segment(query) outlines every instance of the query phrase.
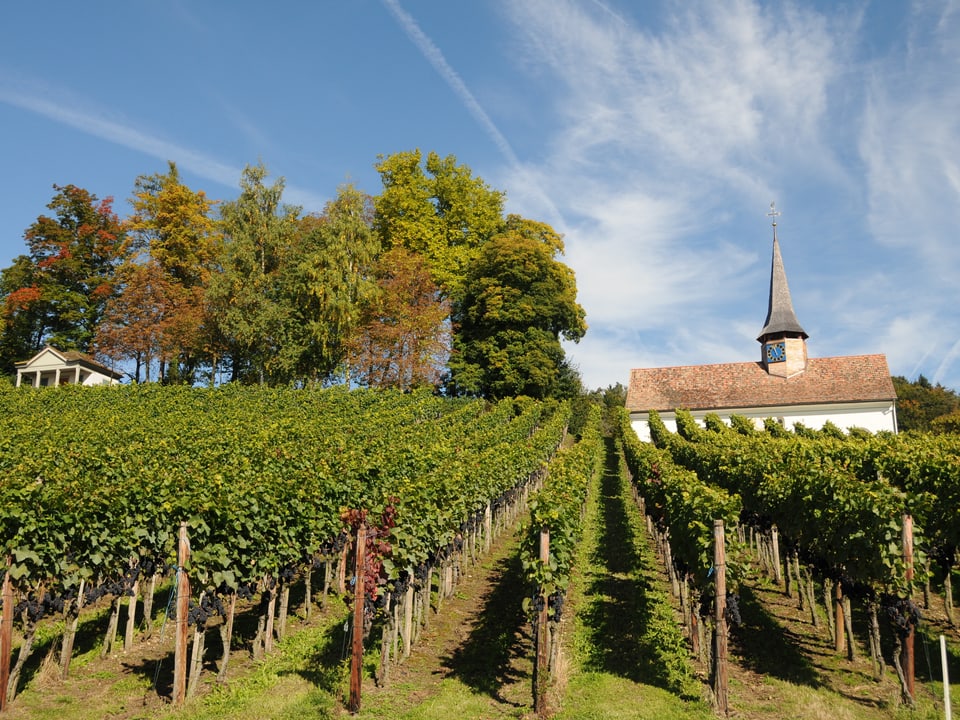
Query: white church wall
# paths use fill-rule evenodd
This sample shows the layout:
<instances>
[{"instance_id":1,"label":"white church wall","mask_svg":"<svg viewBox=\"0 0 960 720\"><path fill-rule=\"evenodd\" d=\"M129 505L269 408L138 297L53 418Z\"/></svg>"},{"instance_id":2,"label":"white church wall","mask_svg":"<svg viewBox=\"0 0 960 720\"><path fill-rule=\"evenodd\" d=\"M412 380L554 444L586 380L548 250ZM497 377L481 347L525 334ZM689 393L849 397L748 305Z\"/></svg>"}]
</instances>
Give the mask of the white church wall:
<instances>
[{"instance_id":1,"label":"white church wall","mask_svg":"<svg viewBox=\"0 0 960 720\"><path fill-rule=\"evenodd\" d=\"M728 424L731 415L739 415L753 420L756 427L762 429L766 418L774 418L792 430L798 422L811 429L820 430L828 420L845 432L852 428L862 428L871 432L888 431L897 432L895 408L892 403L878 402L849 405L783 406L779 407L700 411L690 411L695 420L702 426L706 415L712 413L718 415ZM651 440L645 413L632 416L631 424L640 439L646 442ZM677 429L675 413L664 411L659 414L666 428L674 433Z\"/></svg>"}]
</instances>

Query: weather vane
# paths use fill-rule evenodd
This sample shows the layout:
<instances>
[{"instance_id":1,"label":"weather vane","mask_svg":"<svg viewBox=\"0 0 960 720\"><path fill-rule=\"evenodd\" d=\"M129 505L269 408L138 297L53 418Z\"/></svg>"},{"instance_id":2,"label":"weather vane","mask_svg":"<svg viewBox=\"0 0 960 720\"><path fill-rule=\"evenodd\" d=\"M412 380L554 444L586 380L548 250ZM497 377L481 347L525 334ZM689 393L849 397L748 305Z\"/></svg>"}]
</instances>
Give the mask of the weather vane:
<instances>
[{"instance_id":1,"label":"weather vane","mask_svg":"<svg viewBox=\"0 0 960 720\"><path fill-rule=\"evenodd\" d=\"M772 224L774 231L774 237L776 240L776 229L777 225L776 218L782 213L775 209L775 201L771 201L770 206L770 210L767 214L767 216L772 217Z\"/></svg>"}]
</instances>

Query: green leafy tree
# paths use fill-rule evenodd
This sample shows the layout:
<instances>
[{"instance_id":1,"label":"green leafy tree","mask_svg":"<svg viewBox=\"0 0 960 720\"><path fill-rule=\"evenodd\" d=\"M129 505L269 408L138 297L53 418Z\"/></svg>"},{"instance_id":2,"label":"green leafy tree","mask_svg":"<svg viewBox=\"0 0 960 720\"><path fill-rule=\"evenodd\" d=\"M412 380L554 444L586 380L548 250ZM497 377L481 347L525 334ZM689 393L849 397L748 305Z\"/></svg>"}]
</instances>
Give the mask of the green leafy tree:
<instances>
[{"instance_id":1,"label":"green leafy tree","mask_svg":"<svg viewBox=\"0 0 960 720\"><path fill-rule=\"evenodd\" d=\"M891 377L897 394L897 420L899 430L904 431L912 430L927 431L931 429L931 422L938 417L960 411L960 396L954 391L946 388L939 384L934 385L921 374L914 383L901 376Z\"/></svg>"},{"instance_id":2,"label":"green leafy tree","mask_svg":"<svg viewBox=\"0 0 960 720\"><path fill-rule=\"evenodd\" d=\"M449 364L452 392L496 398L523 395L539 398L565 396L579 392L579 382L573 382L575 373L567 361L560 340L579 341L586 331L585 312L576 300L576 285L573 271L555 257L562 249L562 241L555 232L549 233L550 241L546 243L542 236L527 231L531 226L520 218L513 218L506 231L486 243L468 270L462 299L456 305L453 317L456 329L453 352Z\"/></svg>"},{"instance_id":3,"label":"green leafy tree","mask_svg":"<svg viewBox=\"0 0 960 720\"><path fill-rule=\"evenodd\" d=\"M931 421L931 430L936 434L960 434L960 410L949 414L940 416Z\"/></svg>"},{"instance_id":4,"label":"green leafy tree","mask_svg":"<svg viewBox=\"0 0 960 720\"><path fill-rule=\"evenodd\" d=\"M303 381L315 382L331 379L341 366L346 352L346 342L361 321L362 308L377 292L377 282L372 269L380 246L372 228L372 202L370 197L351 186L340 187L337 197L328 203L322 216L304 218L300 223L295 252L288 267L282 269L286 296L291 307L292 324L286 334L288 344L283 353L287 370Z\"/></svg>"},{"instance_id":5,"label":"green leafy tree","mask_svg":"<svg viewBox=\"0 0 960 720\"><path fill-rule=\"evenodd\" d=\"M269 186L265 183L268 173L262 164L244 168L241 180L241 193L235 201L225 202L220 209L223 242L214 262L215 271L211 276L205 297L209 313L215 354L229 359L231 380L264 383L285 382L284 369L290 365L285 353L285 333L289 325L292 309L284 300L281 270L289 260L287 256L297 229L299 209L281 203L284 182L282 177Z\"/></svg>"},{"instance_id":6,"label":"green leafy tree","mask_svg":"<svg viewBox=\"0 0 960 720\"><path fill-rule=\"evenodd\" d=\"M42 215L24 232L29 254L20 256L4 271L0 285L4 294L2 311L4 320L3 363L9 371L13 362L30 356L47 344L66 350L90 351L96 331L108 301L115 293L115 272L129 250L126 235L120 219L113 211L111 198L100 200L90 192L72 185L55 186L56 193L48 206L53 216Z\"/></svg>"},{"instance_id":7,"label":"green leafy tree","mask_svg":"<svg viewBox=\"0 0 960 720\"><path fill-rule=\"evenodd\" d=\"M458 165L453 154L443 158L431 151L424 159L419 150L380 156L376 168L382 178L383 192L374 199L375 209L374 227L385 248L403 247L425 258L433 278L445 296L456 298L460 292L467 268L476 256L481 246L503 228L503 212L504 194L491 188L465 165Z\"/></svg>"}]
</instances>

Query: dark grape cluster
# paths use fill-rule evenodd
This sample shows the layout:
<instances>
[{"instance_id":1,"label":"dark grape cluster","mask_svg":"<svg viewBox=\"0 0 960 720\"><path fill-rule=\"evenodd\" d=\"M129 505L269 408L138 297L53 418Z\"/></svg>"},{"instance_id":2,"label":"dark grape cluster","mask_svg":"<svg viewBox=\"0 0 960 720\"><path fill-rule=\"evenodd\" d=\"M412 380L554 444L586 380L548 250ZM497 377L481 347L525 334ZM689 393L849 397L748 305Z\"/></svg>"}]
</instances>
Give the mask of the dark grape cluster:
<instances>
[{"instance_id":1,"label":"dark grape cluster","mask_svg":"<svg viewBox=\"0 0 960 720\"><path fill-rule=\"evenodd\" d=\"M883 597L881 605L884 615L894 630L901 639L908 637L913 629L919 624L922 616L919 608L908 598L902 598L888 595Z\"/></svg>"},{"instance_id":2,"label":"dark grape cluster","mask_svg":"<svg viewBox=\"0 0 960 720\"><path fill-rule=\"evenodd\" d=\"M296 571L294 567L290 566L282 568L278 574L280 582L286 584L292 583L296 575Z\"/></svg>"},{"instance_id":3,"label":"dark grape cluster","mask_svg":"<svg viewBox=\"0 0 960 720\"><path fill-rule=\"evenodd\" d=\"M65 600L63 596L55 596L48 592L44 592L41 598L36 593L31 592L14 607L14 618L23 618L26 613L27 624L34 625L45 616L54 613L62 613L64 608Z\"/></svg>"},{"instance_id":4,"label":"dark grape cluster","mask_svg":"<svg viewBox=\"0 0 960 720\"><path fill-rule=\"evenodd\" d=\"M561 617L565 600L565 594L561 592L555 592L548 598L548 606L550 609L550 621L557 623L560 622Z\"/></svg>"},{"instance_id":5,"label":"dark grape cluster","mask_svg":"<svg viewBox=\"0 0 960 720\"><path fill-rule=\"evenodd\" d=\"M724 614L728 624L735 627L739 627L743 625L739 604L739 594L728 592L726 595L726 602Z\"/></svg>"},{"instance_id":6,"label":"dark grape cluster","mask_svg":"<svg viewBox=\"0 0 960 720\"><path fill-rule=\"evenodd\" d=\"M224 606L217 595L210 593L204 593L199 604L191 599L187 620L189 626L197 626L198 630L203 631L209 618L215 615L225 616Z\"/></svg>"}]
</instances>

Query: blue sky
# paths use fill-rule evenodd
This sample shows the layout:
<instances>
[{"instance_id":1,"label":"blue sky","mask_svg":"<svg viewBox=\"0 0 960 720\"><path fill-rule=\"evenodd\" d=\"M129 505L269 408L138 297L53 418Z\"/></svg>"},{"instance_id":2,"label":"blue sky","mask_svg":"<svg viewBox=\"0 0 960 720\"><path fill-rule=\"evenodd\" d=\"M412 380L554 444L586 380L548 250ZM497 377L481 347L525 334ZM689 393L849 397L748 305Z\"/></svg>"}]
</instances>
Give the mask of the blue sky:
<instances>
[{"instance_id":1,"label":"blue sky","mask_svg":"<svg viewBox=\"0 0 960 720\"><path fill-rule=\"evenodd\" d=\"M285 201L315 212L347 181L374 195L382 188L373 166L378 155L416 149L454 155L493 187L506 191L508 211L550 223L563 233L590 329L580 344L566 346L589 388L627 381L630 368L760 360L757 336L765 318L771 251L770 201L780 210L778 233L796 311L813 357L884 352L892 373L960 387L960 4L955 0L808 2L573 0L352 0L348 2L132 1L7 3L0 28L0 267L24 251L23 232L46 208L56 184L74 184L115 202L123 215L136 177L165 171L167 159L176 161L187 184L219 200L235 197L242 167L260 161L286 181Z\"/></svg>"}]
</instances>

